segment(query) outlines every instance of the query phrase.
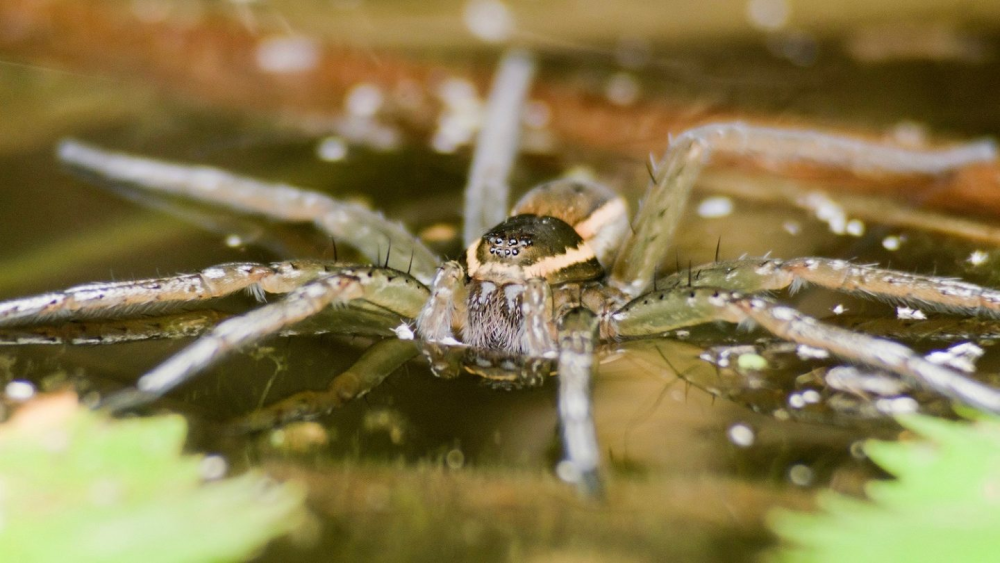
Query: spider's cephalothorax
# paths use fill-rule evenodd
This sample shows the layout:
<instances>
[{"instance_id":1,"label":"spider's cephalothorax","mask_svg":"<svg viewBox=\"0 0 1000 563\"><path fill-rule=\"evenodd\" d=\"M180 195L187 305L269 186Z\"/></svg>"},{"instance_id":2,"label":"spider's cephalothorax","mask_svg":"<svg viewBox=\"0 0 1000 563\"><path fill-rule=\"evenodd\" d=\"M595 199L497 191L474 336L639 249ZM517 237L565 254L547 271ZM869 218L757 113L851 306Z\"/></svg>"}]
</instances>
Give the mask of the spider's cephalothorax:
<instances>
[{"instance_id":1,"label":"spider's cephalothorax","mask_svg":"<svg viewBox=\"0 0 1000 563\"><path fill-rule=\"evenodd\" d=\"M512 215L469 246L465 255L466 269L469 280L465 319L461 322L463 342L474 347L520 354L526 352L522 301L526 281L540 278L554 288L573 282L588 282L602 278L605 273L602 262L608 262L610 250L616 247L627 227L626 207L622 199L600 185L576 180L557 180L532 189L515 207Z\"/></svg>"}]
</instances>

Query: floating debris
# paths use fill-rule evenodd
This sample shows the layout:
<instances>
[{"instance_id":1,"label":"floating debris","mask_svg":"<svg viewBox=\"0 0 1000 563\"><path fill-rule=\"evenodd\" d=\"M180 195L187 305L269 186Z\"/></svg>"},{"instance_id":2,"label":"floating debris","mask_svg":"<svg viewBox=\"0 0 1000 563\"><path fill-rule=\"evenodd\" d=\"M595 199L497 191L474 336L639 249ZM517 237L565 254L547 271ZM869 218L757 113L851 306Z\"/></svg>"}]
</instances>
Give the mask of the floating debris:
<instances>
[{"instance_id":1,"label":"floating debris","mask_svg":"<svg viewBox=\"0 0 1000 563\"><path fill-rule=\"evenodd\" d=\"M926 320L927 318L925 314L921 310L904 306L896 306L897 318L901 320Z\"/></svg>"}]
</instances>

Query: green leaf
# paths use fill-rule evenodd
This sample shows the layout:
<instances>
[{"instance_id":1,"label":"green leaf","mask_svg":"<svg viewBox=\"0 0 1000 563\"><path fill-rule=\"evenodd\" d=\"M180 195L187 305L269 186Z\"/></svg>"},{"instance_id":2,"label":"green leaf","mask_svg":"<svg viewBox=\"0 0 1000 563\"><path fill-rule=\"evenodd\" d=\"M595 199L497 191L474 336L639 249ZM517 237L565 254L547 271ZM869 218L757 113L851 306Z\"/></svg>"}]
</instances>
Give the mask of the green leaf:
<instances>
[{"instance_id":1,"label":"green leaf","mask_svg":"<svg viewBox=\"0 0 1000 563\"><path fill-rule=\"evenodd\" d=\"M186 434L186 422L178 416L113 420L79 407L72 395L36 400L0 427L0 552L6 560L22 562L162 562L233 561L247 558L272 538L288 532L300 520L302 492L293 486L273 484L261 475L250 473L231 479L205 482L201 473L203 457L181 454Z\"/></svg>"},{"instance_id":2,"label":"green leaf","mask_svg":"<svg viewBox=\"0 0 1000 563\"><path fill-rule=\"evenodd\" d=\"M820 511L814 514L779 511L772 515L771 526L784 541L781 549L771 554L771 561L793 563L842 562L905 562L909 563L955 561L966 563L996 561L1000 546L1000 421L984 418L968 423L914 415L899 418L899 423L924 439L910 442L868 442L864 450L876 464L895 476L895 480L871 482L865 490L870 500L864 501L829 492L820 493L818 500Z\"/></svg>"}]
</instances>

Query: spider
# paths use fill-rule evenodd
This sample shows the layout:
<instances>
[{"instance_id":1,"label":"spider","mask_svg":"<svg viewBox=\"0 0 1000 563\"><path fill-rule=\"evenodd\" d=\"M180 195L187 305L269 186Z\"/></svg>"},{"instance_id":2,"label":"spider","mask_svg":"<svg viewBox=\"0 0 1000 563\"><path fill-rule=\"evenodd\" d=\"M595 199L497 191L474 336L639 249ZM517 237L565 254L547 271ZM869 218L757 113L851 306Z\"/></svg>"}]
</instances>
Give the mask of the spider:
<instances>
[{"instance_id":1,"label":"spider","mask_svg":"<svg viewBox=\"0 0 1000 563\"><path fill-rule=\"evenodd\" d=\"M335 259L221 264L194 273L156 279L90 284L0 303L0 328L90 318L113 318L249 290L263 300L265 294L284 294L283 298L222 322L138 380L137 386L108 397L104 404L115 411L153 401L237 350L321 315L327 331L388 336L368 350L354 367L335 378L328 391L299 393L247 417L243 424L256 428L330 409L365 394L422 349L436 374L450 376L459 367L507 385L538 383L554 372L559 380L558 409L565 457L560 474L590 496L600 495L599 456L589 395L596 347L600 342L662 335L672 330L715 321L759 325L780 338L828 351L845 360L895 374L908 382L987 411L1000 413L1000 393L948 366L932 362L902 344L824 324L770 298L767 292L809 284L957 313L1000 316L1000 291L949 279L893 271L827 258L748 258L711 263L656 280L656 268L666 254L692 185L712 152L727 152L786 161L803 161L852 170L904 174L941 174L972 163L995 160L995 148L987 141L934 150L909 150L830 134L720 122L691 129L671 139L664 156L650 171L650 183L644 202L631 221L623 198L594 182L566 179L552 181L530 190L497 225L469 238L466 250L458 259L443 262L401 227L362 207L291 186L268 184L215 169L174 164L103 150L75 140L62 141L57 152L62 163L108 180L288 222L309 221L340 242L350 244L375 262L370 265L343 264ZM497 211L482 201L466 211L468 222Z\"/></svg>"}]
</instances>

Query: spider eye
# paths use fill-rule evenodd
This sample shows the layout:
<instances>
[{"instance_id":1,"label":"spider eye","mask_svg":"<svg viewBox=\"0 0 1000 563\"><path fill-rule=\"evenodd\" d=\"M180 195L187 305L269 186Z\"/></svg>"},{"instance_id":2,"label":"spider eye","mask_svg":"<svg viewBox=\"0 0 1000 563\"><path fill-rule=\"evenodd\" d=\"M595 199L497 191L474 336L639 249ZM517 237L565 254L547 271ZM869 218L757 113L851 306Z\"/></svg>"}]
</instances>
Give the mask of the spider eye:
<instances>
[{"instance_id":1,"label":"spider eye","mask_svg":"<svg viewBox=\"0 0 1000 563\"><path fill-rule=\"evenodd\" d=\"M513 249L512 251L511 249L511 253L513 256L517 256L519 252L517 249Z\"/></svg>"}]
</instances>

